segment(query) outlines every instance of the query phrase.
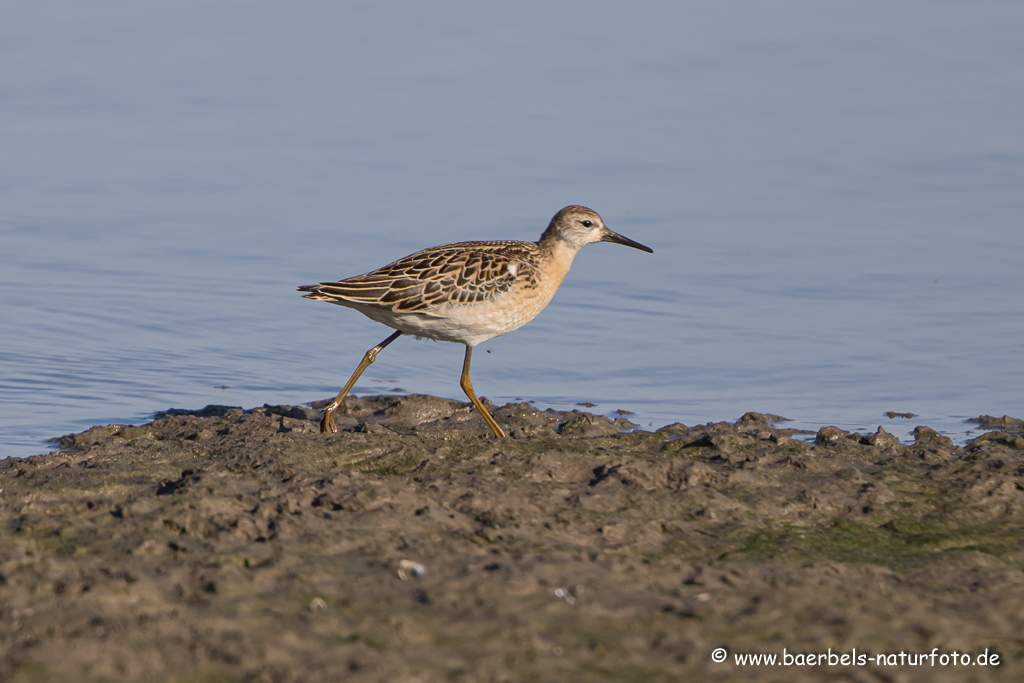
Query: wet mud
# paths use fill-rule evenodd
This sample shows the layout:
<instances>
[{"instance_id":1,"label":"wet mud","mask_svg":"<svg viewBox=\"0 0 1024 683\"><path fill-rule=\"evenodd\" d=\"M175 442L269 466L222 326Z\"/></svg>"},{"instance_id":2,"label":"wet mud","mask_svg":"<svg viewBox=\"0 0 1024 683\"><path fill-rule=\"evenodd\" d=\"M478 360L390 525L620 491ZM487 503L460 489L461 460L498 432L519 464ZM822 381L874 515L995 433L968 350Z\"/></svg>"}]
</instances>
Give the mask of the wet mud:
<instances>
[{"instance_id":1,"label":"wet mud","mask_svg":"<svg viewBox=\"0 0 1024 683\"><path fill-rule=\"evenodd\" d=\"M109 425L61 438L64 451L0 463L0 681L67 681L1011 681L1024 679L1024 441L1019 419L980 417L979 426L990 429L962 447L924 426L908 445L882 430L864 436L829 427L811 435L796 434L773 416L749 413L737 422L634 431L627 419L509 404L492 412L511 437L499 442L466 403L425 396L349 398L336 419L341 434L320 435L317 410L299 405L171 411L142 426ZM998 655L998 664L985 666L891 665L739 666L736 653L850 653L984 653ZM727 649L726 662L711 660L716 647Z\"/></svg>"}]
</instances>

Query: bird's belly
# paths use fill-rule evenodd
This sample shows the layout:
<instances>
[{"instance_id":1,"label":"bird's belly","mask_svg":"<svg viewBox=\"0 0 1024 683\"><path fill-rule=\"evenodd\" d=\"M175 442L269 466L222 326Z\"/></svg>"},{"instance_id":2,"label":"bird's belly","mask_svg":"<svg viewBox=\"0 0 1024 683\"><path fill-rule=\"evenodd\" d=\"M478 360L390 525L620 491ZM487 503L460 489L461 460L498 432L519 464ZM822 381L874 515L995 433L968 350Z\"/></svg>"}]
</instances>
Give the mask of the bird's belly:
<instances>
[{"instance_id":1,"label":"bird's belly","mask_svg":"<svg viewBox=\"0 0 1024 683\"><path fill-rule=\"evenodd\" d=\"M513 296L508 295L487 301L468 304L446 304L432 311L404 313L367 307L358 307L360 311L372 319L409 335L476 346L484 341L510 332L524 325L535 317L551 299L540 292L529 292L525 295Z\"/></svg>"}]
</instances>

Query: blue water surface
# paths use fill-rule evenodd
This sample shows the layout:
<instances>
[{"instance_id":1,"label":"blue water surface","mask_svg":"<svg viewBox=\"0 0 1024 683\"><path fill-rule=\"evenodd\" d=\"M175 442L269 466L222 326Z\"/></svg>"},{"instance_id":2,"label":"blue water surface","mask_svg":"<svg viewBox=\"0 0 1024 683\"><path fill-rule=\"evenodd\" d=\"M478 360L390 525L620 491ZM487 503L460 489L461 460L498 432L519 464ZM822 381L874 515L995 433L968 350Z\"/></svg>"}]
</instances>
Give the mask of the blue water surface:
<instances>
[{"instance_id":1,"label":"blue water surface","mask_svg":"<svg viewBox=\"0 0 1024 683\"><path fill-rule=\"evenodd\" d=\"M669 3L566 2L470 3L70 2L8 5L0 26L0 457L45 452L48 438L109 422L138 423L167 408L307 402L333 396L362 356L389 331L349 310L299 298L295 286L362 273L425 246L464 239L536 239L556 210L574 202L597 209L612 228L655 249L653 256L607 243L585 248L553 303L530 326L482 345L474 356L473 385L498 405L519 398L563 409L594 402L596 411L628 410L642 427L736 419L748 409L779 414L810 430L829 423L871 432L880 425L906 439L915 424L927 424L963 441L978 414L1024 416L1024 87L1024 4L987 0L971 3ZM401 338L365 373L355 393L420 392L460 398L461 346ZM891 421L888 410L918 415Z\"/></svg>"}]
</instances>

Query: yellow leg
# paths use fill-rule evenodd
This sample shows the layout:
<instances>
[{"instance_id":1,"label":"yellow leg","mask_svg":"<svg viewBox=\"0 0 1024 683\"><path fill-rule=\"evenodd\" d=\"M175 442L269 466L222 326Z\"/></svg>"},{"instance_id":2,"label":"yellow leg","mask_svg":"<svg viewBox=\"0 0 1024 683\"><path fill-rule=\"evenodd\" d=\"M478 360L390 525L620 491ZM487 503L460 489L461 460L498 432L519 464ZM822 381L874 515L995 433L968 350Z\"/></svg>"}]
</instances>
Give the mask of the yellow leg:
<instances>
[{"instance_id":1,"label":"yellow leg","mask_svg":"<svg viewBox=\"0 0 1024 683\"><path fill-rule=\"evenodd\" d=\"M460 383L461 387L476 408L491 428L496 438L504 438L506 434L485 408L475 394L470 379L470 365L471 361L472 347L467 346L466 351L463 370Z\"/></svg>"},{"instance_id":2,"label":"yellow leg","mask_svg":"<svg viewBox=\"0 0 1024 683\"><path fill-rule=\"evenodd\" d=\"M376 346L367 351L362 360L351 377L334 400L324 409L320 429L322 433L330 432L334 434L338 431L334 423L333 415L364 370L373 363L378 353L401 335L402 331L397 331Z\"/></svg>"}]
</instances>

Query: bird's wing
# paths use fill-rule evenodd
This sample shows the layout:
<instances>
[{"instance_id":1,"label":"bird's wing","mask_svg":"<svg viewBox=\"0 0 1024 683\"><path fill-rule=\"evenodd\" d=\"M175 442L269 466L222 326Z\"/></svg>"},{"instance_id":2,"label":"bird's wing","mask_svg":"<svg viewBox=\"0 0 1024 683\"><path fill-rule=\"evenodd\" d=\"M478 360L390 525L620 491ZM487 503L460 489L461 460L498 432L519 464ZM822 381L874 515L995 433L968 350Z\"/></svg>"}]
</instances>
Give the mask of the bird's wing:
<instances>
[{"instance_id":1,"label":"bird's wing","mask_svg":"<svg viewBox=\"0 0 1024 683\"><path fill-rule=\"evenodd\" d=\"M468 304L485 301L507 292L518 279L535 283L537 268L538 247L535 243L512 241L454 243L423 250L368 273L343 280L300 287L300 291L310 292L306 298L330 301L340 300L402 312L428 312L446 304Z\"/></svg>"}]
</instances>

